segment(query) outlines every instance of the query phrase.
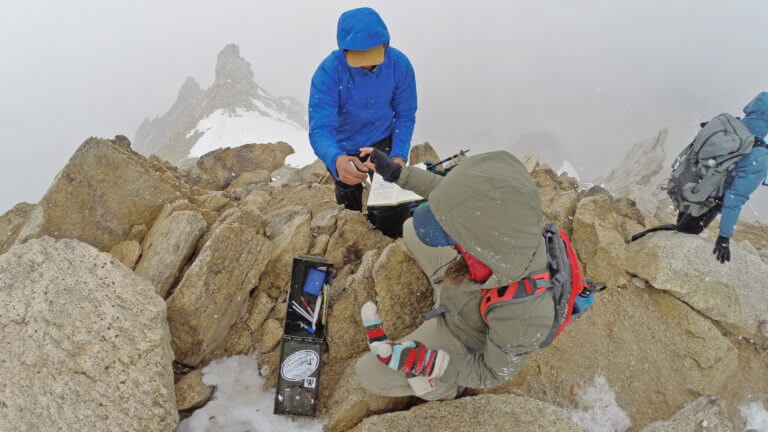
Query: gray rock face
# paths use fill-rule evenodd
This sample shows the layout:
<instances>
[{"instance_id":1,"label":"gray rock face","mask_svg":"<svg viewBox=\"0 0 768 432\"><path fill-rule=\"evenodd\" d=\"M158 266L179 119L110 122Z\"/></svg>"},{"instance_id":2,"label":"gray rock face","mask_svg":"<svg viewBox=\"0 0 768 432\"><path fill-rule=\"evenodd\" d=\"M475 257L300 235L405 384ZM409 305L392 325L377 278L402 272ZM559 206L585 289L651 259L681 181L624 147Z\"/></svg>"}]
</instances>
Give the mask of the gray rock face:
<instances>
[{"instance_id":1,"label":"gray rock face","mask_svg":"<svg viewBox=\"0 0 768 432\"><path fill-rule=\"evenodd\" d=\"M194 251L198 240L203 234L207 226L205 219L198 213L194 211L178 211L172 213L166 218L158 222L158 226L153 228L145 240L143 247L143 254L134 272L153 283L158 295L165 298L182 268Z\"/></svg>"},{"instance_id":2,"label":"gray rock face","mask_svg":"<svg viewBox=\"0 0 768 432\"><path fill-rule=\"evenodd\" d=\"M409 165L415 165L422 162L427 162L436 163L441 160L436 152L429 142L425 142L411 147L408 161Z\"/></svg>"},{"instance_id":3,"label":"gray rock face","mask_svg":"<svg viewBox=\"0 0 768 432\"><path fill-rule=\"evenodd\" d=\"M258 290L266 293L272 298L277 299L286 289L290 280L294 255L308 252L311 240L310 231L310 214L299 214L285 224L279 232L277 232L272 242L272 249L269 264L264 271L260 280Z\"/></svg>"},{"instance_id":4,"label":"gray rock face","mask_svg":"<svg viewBox=\"0 0 768 432\"><path fill-rule=\"evenodd\" d=\"M109 253L131 270L133 270L142 252L141 245L136 240L130 240L121 242L115 245L109 252Z\"/></svg>"},{"instance_id":5,"label":"gray rock face","mask_svg":"<svg viewBox=\"0 0 768 432\"><path fill-rule=\"evenodd\" d=\"M712 244L701 237L672 232L659 232L627 246L627 257L626 270L648 281L655 288L669 292L708 317L719 322L734 334L752 339L761 339L760 325L768 316L768 297L764 294L768 283L768 266L759 257L732 247L731 261L723 265L716 261L712 255Z\"/></svg>"},{"instance_id":6,"label":"gray rock face","mask_svg":"<svg viewBox=\"0 0 768 432\"><path fill-rule=\"evenodd\" d=\"M318 159L312 163L301 168L299 172L302 182L309 183L318 183L333 184L333 178L323 162Z\"/></svg>"},{"instance_id":7,"label":"gray rock face","mask_svg":"<svg viewBox=\"0 0 768 432\"><path fill-rule=\"evenodd\" d=\"M140 431L173 431L178 421L175 401L171 351L165 304L147 281L135 275L111 256L76 240L59 240L43 237L12 248L0 258L0 342L0 423L3 430Z\"/></svg>"},{"instance_id":8,"label":"gray rock face","mask_svg":"<svg viewBox=\"0 0 768 432\"><path fill-rule=\"evenodd\" d=\"M540 161L537 155L532 153L526 153L522 156L521 161L524 165L529 173L533 173L535 169L539 166Z\"/></svg>"},{"instance_id":9,"label":"gray rock face","mask_svg":"<svg viewBox=\"0 0 768 432\"><path fill-rule=\"evenodd\" d=\"M311 226L312 232L319 235L323 234L330 235L335 229L338 215L345 207L338 205L321 211L312 219Z\"/></svg>"},{"instance_id":10,"label":"gray rock face","mask_svg":"<svg viewBox=\"0 0 768 432\"><path fill-rule=\"evenodd\" d=\"M245 172L240 175L232 182L228 188L228 190L232 190L241 188L246 187L253 184L266 183L271 181L270 173L267 169L262 169L253 171Z\"/></svg>"},{"instance_id":11,"label":"gray rock face","mask_svg":"<svg viewBox=\"0 0 768 432\"><path fill-rule=\"evenodd\" d=\"M8 250L14 243L20 231L26 220L28 214L34 209L35 205L33 204L23 202L16 205L10 210L1 216L0 217L0 254L1 254Z\"/></svg>"},{"instance_id":12,"label":"gray rock face","mask_svg":"<svg viewBox=\"0 0 768 432\"><path fill-rule=\"evenodd\" d=\"M493 395L487 394L444 402L432 402L420 405L410 410L380 415L367 418L351 431L355 432L393 431L416 431L421 430L491 432L504 431L542 431L587 432L583 428L572 422L553 405L530 398L511 395Z\"/></svg>"},{"instance_id":13,"label":"gray rock face","mask_svg":"<svg viewBox=\"0 0 768 432\"><path fill-rule=\"evenodd\" d=\"M667 207L672 204L660 186L666 186L667 181L671 174L671 168L665 163L666 155L663 148L669 132L664 128L652 139L638 142L631 147L617 167L606 176L597 180L596 183L602 185L615 196L625 196L635 200L640 208L645 212L654 215L659 207Z\"/></svg>"},{"instance_id":14,"label":"gray rock face","mask_svg":"<svg viewBox=\"0 0 768 432\"><path fill-rule=\"evenodd\" d=\"M726 410L722 401L715 396L705 395L696 400L674 415L669 419L665 421L657 421L642 428L639 432L733 432L734 428L726 416Z\"/></svg>"},{"instance_id":15,"label":"gray rock face","mask_svg":"<svg viewBox=\"0 0 768 432\"><path fill-rule=\"evenodd\" d=\"M44 196L31 212L17 239L21 242L47 235L57 238L74 238L87 243L103 251L108 251L117 243L126 239L136 225L149 225L159 214L164 204L191 195L192 191L177 175L155 160L149 160L130 150L129 146L117 140L107 140L99 138L89 138L78 149L61 172L56 177Z\"/></svg>"},{"instance_id":16,"label":"gray rock face","mask_svg":"<svg viewBox=\"0 0 768 432\"><path fill-rule=\"evenodd\" d=\"M198 408L204 405L211 397L213 393L213 387L205 385L202 381L202 369L196 369L185 376L176 383L175 387L177 402L177 406L179 410L188 410Z\"/></svg>"},{"instance_id":17,"label":"gray rock face","mask_svg":"<svg viewBox=\"0 0 768 432\"><path fill-rule=\"evenodd\" d=\"M297 168L289 166L283 166L271 172L270 176L271 178L270 186L272 187L279 188L288 185L293 185L301 183L302 179L300 170Z\"/></svg>"},{"instance_id":18,"label":"gray rock face","mask_svg":"<svg viewBox=\"0 0 768 432\"><path fill-rule=\"evenodd\" d=\"M180 90L174 103L165 115L152 119L145 119L141 124L136 132L134 141L135 141L136 150L146 155L155 154L160 148L160 144L176 139L180 139L178 130L174 127L176 123L185 119L194 108L195 104L203 96L204 92L200 87L199 83L192 77L187 77Z\"/></svg>"},{"instance_id":19,"label":"gray rock face","mask_svg":"<svg viewBox=\"0 0 768 432\"><path fill-rule=\"evenodd\" d=\"M270 241L261 235L260 216L248 217L247 212L233 209L228 218L221 222L184 275L173 293L168 299L168 315L169 327L173 338L172 345L178 362L188 365L197 366L206 354L214 350L221 342L237 319L247 311L250 291L255 288L270 256Z\"/></svg>"},{"instance_id":20,"label":"gray rock face","mask_svg":"<svg viewBox=\"0 0 768 432\"><path fill-rule=\"evenodd\" d=\"M290 206L271 212L266 215L267 225L265 230L267 237L273 240L285 230L287 224L298 216L303 215L310 215L310 212L308 208L301 206Z\"/></svg>"}]
</instances>

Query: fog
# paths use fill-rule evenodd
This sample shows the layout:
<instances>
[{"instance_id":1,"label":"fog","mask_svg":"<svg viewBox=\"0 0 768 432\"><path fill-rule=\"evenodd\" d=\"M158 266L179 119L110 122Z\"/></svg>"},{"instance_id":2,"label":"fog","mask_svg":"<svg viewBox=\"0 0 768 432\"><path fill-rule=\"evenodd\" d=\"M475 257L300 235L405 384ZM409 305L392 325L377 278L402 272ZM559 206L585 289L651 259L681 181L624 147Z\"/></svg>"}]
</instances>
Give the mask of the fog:
<instances>
[{"instance_id":1,"label":"fog","mask_svg":"<svg viewBox=\"0 0 768 432\"><path fill-rule=\"evenodd\" d=\"M543 130L554 135L568 150L573 163L587 180L608 172L632 143L654 136L664 126L670 127L669 155L676 154L695 134L698 122L724 111L736 114L757 93L768 89L768 56L765 45L768 3L761 1L720 2L708 1L580 1L516 2L374 1L363 4L349 1L324 2L297 0L286 2L244 1L151 1L107 2L69 0L65 2L1 1L0 90L3 100L0 116L0 214L21 201L36 202L85 137L124 134L131 139L142 119L162 114L171 106L185 77L194 76L204 88L212 83L216 53L228 43L238 43L242 56L252 64L257 82L273 94L292 96L306 103L310 78L316 66L336 45L336 22L341 11L367 4L377 9L389 27L393 45L407 54L415 68L419 99L414 144L428 139L443 155L465 147L475 152L506 147L524 133ZM768 189L761 187L759 200L767 202Z\"/></svg>"}]
</instances>

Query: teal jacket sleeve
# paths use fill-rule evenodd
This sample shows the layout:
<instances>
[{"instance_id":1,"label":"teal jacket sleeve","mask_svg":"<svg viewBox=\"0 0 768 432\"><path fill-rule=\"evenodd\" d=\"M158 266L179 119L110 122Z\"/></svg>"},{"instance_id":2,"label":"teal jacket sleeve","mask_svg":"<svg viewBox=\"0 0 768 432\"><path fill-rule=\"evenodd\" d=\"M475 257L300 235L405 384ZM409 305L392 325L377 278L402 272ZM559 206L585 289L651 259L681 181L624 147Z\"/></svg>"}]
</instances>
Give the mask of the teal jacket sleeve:
<instances>
[{"instance_id":1,"label":"teal jacket sleeve","mask_svg":"<svg viewBox=\"0 0 768 432\"><path fill-rule=\"evenodd\" d=\"M768 149L761 147L757 147L752 150L752 152L742 158L737 165L736 169L730 174L732 180L725 190L719 231L720 235L728 238L732 237L743 205L749 200L751 194L759 187L766 176L768 169Z\"/></svg>"},{"instance_id":2,"label":"teal jacket sleeve","mask_svg":"<svg viewBox=\"0 0 768 432\"><path fill-rule=\"evenodd\" d=\"M310 143L315 153L327 166L335 178L339 178L335 166L337 157L344 154L338 146L335 132L338 121L339 91L338 77L334 72L333 63L329 57L318 67L312 78L308 108L309 126L309 137Z\"/></svg>"},{"instance_id":3,"label":"teal jacket sleeve","mask_svg":"<svg viewBox=\"0 0 768 432\"><path fill-rule=\"evenodd\" d=\"M417 97L415 79L415 75L411 64L405 55L401 56L396 63L395 76L395 87L392 102L394 113L394 120L393 124L391 157L399 157L407 161L409 155L411 140L415 123L415 115L417 108Z\"/></svg>"}]
</instances>

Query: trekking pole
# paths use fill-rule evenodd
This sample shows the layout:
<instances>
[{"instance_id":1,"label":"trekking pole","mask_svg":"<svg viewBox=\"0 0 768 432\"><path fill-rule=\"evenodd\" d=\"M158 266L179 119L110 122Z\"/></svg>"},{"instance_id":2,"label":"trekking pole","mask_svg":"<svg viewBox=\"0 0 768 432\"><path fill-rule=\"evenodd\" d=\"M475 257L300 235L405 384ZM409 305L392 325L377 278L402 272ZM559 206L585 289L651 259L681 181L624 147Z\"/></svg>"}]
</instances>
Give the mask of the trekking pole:
<instances>
[{"instance_id":1,"label":"trekking pole","mask_svg":"<svg viewBox=\"0 0 768 432\"><path fill-rule=\"evenodd\" d=\"M459 152L435 164L430 165L429 168L434 168L444 163L452 160L459 157L466 155L470 150L460 150Z\"/></svg>"},{"instance_id":2,"label":"trekking pole","mask_svg":"<svg viewBox=\"0 0 768 432\"><path fill-rule=\"evenodd\" d=\"M677 224L666 224L651 228L633 235L631 238L630 243L635 241L643 237L649 233L658 231L667 230L677 230Z\"/></svg>"}]
</instances>

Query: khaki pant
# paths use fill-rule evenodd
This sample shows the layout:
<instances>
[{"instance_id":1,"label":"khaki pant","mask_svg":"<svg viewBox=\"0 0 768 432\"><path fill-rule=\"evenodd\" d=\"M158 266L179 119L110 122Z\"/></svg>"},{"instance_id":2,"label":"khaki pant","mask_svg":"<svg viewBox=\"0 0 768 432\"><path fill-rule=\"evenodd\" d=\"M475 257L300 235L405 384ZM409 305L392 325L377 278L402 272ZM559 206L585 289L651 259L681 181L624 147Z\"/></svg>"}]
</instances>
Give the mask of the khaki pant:
<instances>
[{"instance_id":1,"label":"khaki pant","mask_svg":"<svg viewBox=\"0 0 768 432\"><path fill-rule=\"evenodd\" d=\"M402 372L398 372L381 363L375 355L369 352L359 358L356 364L356 372L358 380L364 389L376 394L393 397L415 395ZM403 226L403 238L411 255L430 280L434 289L434 303L438 305L443 287L443 283L434 284L432 280L444 275L446 266L456 257L457 253L452 247L430 247L422 243L417 237L413 227L413 219L408 219ZM448 352L467 352L467 348L451 334L445 323L444 315L440 315L426 321L414 331L401 340L422 341L429 349L442 349ZM429 392L418 396L426 400L450 399L456 396L458 389L457 384L445 383L438 381L436 388Z\"/></svg>"}]
</instances>

